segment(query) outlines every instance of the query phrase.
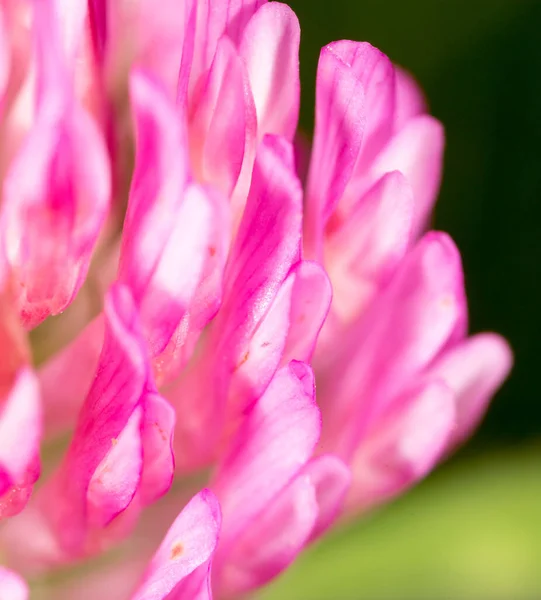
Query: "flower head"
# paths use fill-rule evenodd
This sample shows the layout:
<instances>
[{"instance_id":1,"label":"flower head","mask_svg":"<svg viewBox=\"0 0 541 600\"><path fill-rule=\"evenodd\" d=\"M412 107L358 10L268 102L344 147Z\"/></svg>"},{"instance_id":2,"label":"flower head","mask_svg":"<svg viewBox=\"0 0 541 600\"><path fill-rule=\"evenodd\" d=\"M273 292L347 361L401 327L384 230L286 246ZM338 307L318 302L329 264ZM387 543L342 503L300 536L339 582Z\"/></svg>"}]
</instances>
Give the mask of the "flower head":
<instances>
[{"instance_id":1,"label":"flower head","mask_svg":"<svg viewBox=\"0 0 541 600\"><path fill-rule=\"evenodd\" d=\"M0 113L3 134L0 158L3 192L0 214L0 502L0 550L8 565L37 585L52 571L58 585L41 589L46 599L107 597L158 600L237 597L270 581L344 513L364 510L393 497L418 480L472 431L512 361L506 342L492 333L467 338L465 294L458 251L446 234L426 231L440 180L443 134L441 125L429 115L415 83L372 46L343 40L323 48L318 71L315 132L305 192L298 172L301 149L295 138L299 106L299 23L286 4L256 0L163 0L158 11L151 0L3 0L0 4ZM26 599L26 588L14 571L0 569L0 597ZM69 576L70 568L84 562L90 566L83 574Z\"/></svg>"}]
</instances>

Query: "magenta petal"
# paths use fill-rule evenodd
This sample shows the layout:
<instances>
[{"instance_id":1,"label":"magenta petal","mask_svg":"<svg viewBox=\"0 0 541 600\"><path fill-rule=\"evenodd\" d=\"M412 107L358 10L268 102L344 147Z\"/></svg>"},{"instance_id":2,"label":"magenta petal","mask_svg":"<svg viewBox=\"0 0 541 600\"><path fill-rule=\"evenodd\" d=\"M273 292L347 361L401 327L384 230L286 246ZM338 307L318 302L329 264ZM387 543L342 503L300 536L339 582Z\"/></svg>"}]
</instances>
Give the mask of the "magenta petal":
<instances>
[{"instance_id":1,"label":"magenta petal","mask_svg":"<svg viewBox=\"0 0 541 600\"><path fill-rule=\"evenodd\" d=\"M215 56L206 80L200 90L196 90L195 110L190 129L190 138L192 154L192 163L196 172L203 181L211 182L226 196L230 196L240 175L245 155L245 148L253 128L251 124L255 117L255 109L247 81L246 67L230 39L222 38L218 44Z\"/></svg>"},{"instance_id":2,"label":"magenta petal","mask_svg":"<svg viewBox=\"0 0 541 600\"><path fill-rule=\"evenodd\" d=\"M333 285L333 311L337 313L343 322L351 321L359 316L382 286L387 283L405 254L410 244L413 212L413 197L410 185L400 172L394 171L383 176L363 197L339 229L329 235L325 251L325 259Z\"/></svg>"},{"instance_id":3,"label":"magenta petal","mask_svg":"<svg viewBox=\"0 0 541 600\"><path fill-rule=\"evenodd\" d=\"M0 567L0 598L7 600L27 600L29 593L26 583L15 573L3 567Z\"/></svg>"},{"instance_id":4,"label":"magenta petal","mask_svg":"<svg viewBox=\"0 0 541 600\"><path fill-rule=\"evenodd\" d=\"M0 519L17 514L24 508L33 487L40 474L39 450L42 426L41 417L41 404L37 379L30 369L24 368L18 372L13 385L0 409Z\"/></svg>"},{"instance_id":5,"label":"magenta petal","mask_svg":"<svg viewBox=\"0 0 541 600\"><path fill-rule=\"evenodd\" d=\"M231 444L231 448L219 469L213 487L221 502L224 518L224 522L220 552L226 552L239 534L263 511L310 457L319 436L320 428L320 413L315 403L313 374L310 368L303 363L293 362L278 371L265 392L247 416Z\"/></svg>"},{"instance_id":6,"label":"magenta petal","mask_svg":"<svg viewBox=\"0 0 541 600\"><path fill-rule=\"evenodd\" d=\"M353 483L348 500L349 507L354 510L366 509L402 492L429 472L444 453L453 431L456 413L453 393L448 386L440 381L432 381L416 388L401 398L401 404L388 412L360 446L352 462Z\"/></svg>"},{"instance_id":7,"label":"magenta petal","mask_svg":"<svg viewBox=\"0 0 541 600\"><path fill-rule=\"evenodd\" d=\"M333 293L330 281L324 269L318 263L311 261L300 261L292 273L294 280L289 318L289 330L287 334L286 345L281 359L282 365L292 360L309 361L312 356L319 334L329 310Z\"/></svg>"},{"instance_id":8,"label":"magenta petal","mask_svg":"<svg viewBox=\"0 0 541 600\"><path fill-rule=\"evenodd\" d=\"M143 505L149 504L157 499L167 492L172 483L174 471L174 460L172 448L172 440L176 416L174 410L166 400L156 393L147 393L144 402L144 420L142 434L144 465L142 474L140 492Z\"/></svg>"},{"instance_id":9,"label":"magenta petal","mask_svg":"<svg viewBox=\"0 0 541 600\"><path fill-rule=\"evenodd\" d=\"M136 71L131 78L131 89L137 127L137 161L123 234L119 278L129 286L140 311L144 330L153 359L162 353L185 316L195 294L203 269L208 250L211 225L211 207L203 190L197 186L188 184L188 161L185 135L175 108L158 86L142 73Z\"/></svg>"},{"instance_id":10,"label":"magenta petal","mask_svg":"<svg viewBox=\"0 0 541 600\"><path fill-rule=\"evenodd\" d=\"M331 525L342 509L352 478L349 467L337 457L333 455L325 454L310 460L299 476L309 478L315 490L318 509L318 515L311 534L311 540L317 538Z\"/></svg>"},{"instance_id":11,"label":"magenta petal","mask_svg":"<svg viewBox=\"0 0 541 600\"><path fill-rule=\"evenodd\" d=\"M192 600L193 596L183 592L187 590L194 591L193 587L186 579L200 567L211 560L218 539L221 521L220 506L214 495L208 490L203 490L190 501L174 522L151 561L140 585L135 593L131 596L131 600ZM194 597L200 600L205 598L204 594ZM210 599L210 595L205 596Z\"/></svg>"},{"instance_id":12,"label":"magenta petal","mask_svg":"<svg viewBox=\"0 0 541 600\"><path fill-rule=\"evenodd\" d=\"M374 176L378 176L390 171L397 170L402 172L412 187L414 199L413 234L418 235L426 226L439 190L443 163L444 133L441 123L428 115L421 115L408 121L383 150L377 158L372 168Z\"/></svg>"},{"instance_id":13,"label":"magenta petal","mask_svg":"<svg viewBox=\"0 0 541 600\"><path fill-rule=\"evenodd\" d=\"M495 334L478 334L462 342L446 353L440 359L429 371L430 377L439 377L452 389L455 395L457 418L457 425L453 432L453 443L459 443L472 433L482 417L492 396L505 379L511 370L513 359L511 350L507 342L501 337Z\"/></svg>"},{"instance_id":14,"label":"magenta petal","mask_svg":"<svg viewBox=\"0 0 541 600\"><path fill-rule=\"evenodd\" d=\"M395 131L397 132L412 118L427 112L426 101L422 91L416 82L410 74L400 68L396 68L396 106Z\"/></svg>"},{"instance_id":15,"label":"magenta petal","mask_svg":"<svg viewBox=\"0 0 541 600\"><path fill-rule=\"evenodd\" d=\"M263 5L251 19L244 31L240 47L240 53L246 63L248 75L257 113L258 137L268 133L280 135L292 142L297 126L300 98L299 65L299 56L300 29L297 17L287 5L275 2Z\"/></svg>"},{"instance_id":16,"label":"magenta petal","mask_svg":"<svg viewBox=\"0 0 541 600\"><path fill-rule=\"evenodd\" d=\"M299 476L292 481L274 500L270 506L235 540L235 544L223 558L224 567L217 572L215 587L227 597L237 597L241 594L263 585L282 571L292 562L302 550L309 539L318 515L318 506L314 486L308 476ZM216 570L220 564L217 557Z\"/></svg>"},{"instance_id":17,"label":"magenta petal","mask_svg":"<svg viewBox=\"0 0 541 600\"><path fill-rule=\"evenodd\" d=\"M351 177L360 151L365 125L365 106L364 87L349 63L344 61L332 44L322 49L319 61L316 90L316 117L312 155L308 177L306 214L304 230L305 236L305 247L308 257L320 257L323 231L325 224L341 197Z\"/></svg>"}]
</instances>

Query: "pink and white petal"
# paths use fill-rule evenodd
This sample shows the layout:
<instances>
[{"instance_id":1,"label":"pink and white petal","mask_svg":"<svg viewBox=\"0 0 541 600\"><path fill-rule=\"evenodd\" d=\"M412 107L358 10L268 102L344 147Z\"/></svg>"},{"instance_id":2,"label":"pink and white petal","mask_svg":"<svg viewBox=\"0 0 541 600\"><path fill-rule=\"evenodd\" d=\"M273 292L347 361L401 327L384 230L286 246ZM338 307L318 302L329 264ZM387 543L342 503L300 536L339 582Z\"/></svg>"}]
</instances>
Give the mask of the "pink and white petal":
<instances>
[{"instance_id":1,"label":"pink and white petal","mask_svg":"<svg viewBox=\"0 0 541 600\"><path fill-rule=\"evenodd\" d=\"M466 305L460 256L455 245L445 233L433 232L426 235L406 257L391 282L356 327L351 327L344 336L339 352L330 357L329 369L318 387L318 400L325 409L323 448L348 459L364 433L398 395L416 379L447 348L465 335Z\"/></svg>"},{"instance_id":2,"label":"pink and white petal","mask_svg":"<svg viewBox=\"0 0 541 600\"><path fill-rule=\"evenodd\" d=\"M444 382L437 380L422 384L401 398L400 406L391 410L377 424L366 438L361 441L351 465L353 480L352 485L347 501L348 510L353 511L367 510L401 493L425 476L442 457L452 436L456 421L455 401L453 392Z\"/></svg>"},{"instance_id":3,"label":"pink and white petal","mask_svg":"<svg viewBox=\"0 0 541 600\"><path fill-rule=\"evenodd\" d=\"M266 3L255 13L246 26L240 44L240 53L247 66L248 75L256 109L259 140L267 133L280 135L292 142L297 126L300 100L299 57L300 29L297 17L287 5L278 2Z\"/></svg>"},{"instance_id":4,"label":"pink and white petal","mask_svg":"<svg viewBox=\"0 0 541 600\"><path fill-rule=\"evenodd\" d=\"M263 585L276 576L292 563L307 543L318 517L318 505L314 486L308 475L300 475L293 480L273 501L261 515L234 540L229 543L223 541L217 551L214 568L214 581L217 592L225 597L237 597Z\"/></svg>"},{"instance_id":5,"label":"pink and white petal","mask_svg":"<svg viewBox=\"0 0 541 600\"><path fill-rule=\"evenodd\" d=\"M118 437L111 440L111 448L94 471L88 485L87 496L87 516L89 527L94 528L102 528L107 526L112 520L129 506L136 492L140 481L143 464L143 450L140 432L142 417L142 407L137 407L132 414Z\"/></svg>"},{"instance_id":6,"label":"pink and white petal","mask_svg":"<svg viewBox=\"0 0 541 600\"><path fill-rule=\"evenodd\" d=\"M355 167L355 173L358 175L364 172L370 163L388 140L391 135L395 116L396 86L395 68L389 58L379 50L367 42L354 42L346 40L331 43L333 51L347 64L351 66L364 90L364 108L366 120L361 151Z\"/></svg>"},{"instance_id":7,"label":"pink and white petal","mask_svg":"<svg viewBox=\"0 0 541 600\"><path fill-rule=\"evenodd\" d=\"M444 140L444 131L440 122L428 115L422 115L409 120L404 126L390 141L377 158L372 168L372 177L378 177L387 172L397 170L401 171L412 186L414 198L413 235L418 236L426 227L440 186L443 162Z\"/></svg>"},{"instance_id":8,"label":"pink and white petal","mask_svg":"<svg viewBox=\"0 0 541 600\"><path fill-rule=\"evenodd\" d=\"M389 281L397 266L403 258L410 244L413 212L413 195L411 187L403 175L397 171L385 174L360 200L354 210L337 230L329 234L325 250L325 262L334 287L333 312L337 313L344 323L350 322L359 317L369 304L374 295Z\"/></svg>"},{"instance_id":9,"label":"pink and white petal","mask_svg":"<svg viewBox=\"0 0 541 600\"><path fill-rule=\"evenodd\" d=\"M249 124L255 111L251 94L246 92L247 73L245 65L233 44L228 38L222 38L218 44L213 62L206 79L195 93L193 103L194 111L190 126L190 145L192 165L199 180L212 183L226 196L230 197L240 175L245 153Z\"/></svg>"},{"instance_id":10,"label":"pink and white petal","mask_svg":"<svg viewBox=\"0 0 541 600\"><path fill-rule=\"evenodd\" d=\"M24 508L34 485L40 474L40 465L39 452L42 430L42 408L37 379L32 371L25 367L18 372L12 388L9 392L0 411L0 519L15 515Z\"/></svg>"},{"instance_id":11,"label":"pink and white petal","mask_svg":"<svg viewBox=\"0 0 541 600\"><path fill-rule=\"evenodd\" d=\"M108 160L103 140L91 118L80 107L74 107L66 112L61 103L43 108L31 133L11 165L4 186L4 197L1 225L4 232L4 251L19 286L18 302L25 327L33 328L48 316L62 312L74 298L86 277L92 253L108 208L110 189L110 176Z\"/></svg>"},{"instance_id":12,"label":"pink and white petal","mask_svg":"<svg viewBox=\"0 0 541 600\"><path fill-rule=\"evenodd\" d=\"M7 600L27 600L29 596L29 591L27 585L21 577L12 571L4 567L0 567L0 598Z\"/></svg>"},{"instance_id":13,"label":"pink and white petal","mask_svg":"<svg viewBox=\"0 0 541 600\"><path fill-rule=\"evenodd\" d=\"M395 127L395 132L398 132L410 119L427 112L426 100L422 91L418 84L410 74L399 67L395 67L396 73L396 104Z\"/></svg>"},{"instance_id":14,"label":"pink and white petal","mask_svg":"<svg viewBox=\"0 0 541 600\"><path fill-rule=\"evenodd\" d=\"M513 361L512 352L507 342L499 335L487 333L476 335L463 341L447 352L440 359L429 371L430 377L440 377L453 390L456 402L457 424L452 437L452 444L458 444L465 440L472 432L483 416L491 398L509 374Z\"/></svg>"},{"instance_id":15,"label":"pink and white petal","mask_svg":"<svg viewBox=\"0 0 541 600\"><path fill-rule=\"evenodd\" d=\"M49 436L60 434L71 428L75 425L79 411L94 379L104 339L104 320L102 314L96 318L69 344L40 367L37 372L43 400L44 422L45 433Z\"/></svg>"},{"instance_id":16,"label":"pink and white petal","mask_svg":"<svg viewBox=\"0 0 541 600\"><path fill-rule=\"evenodd\" d=\"M332 301L333 291L328 277L322 266L316 262L302 260L293 271L295 278L289 317L289 328L285 348L282 355L281 364L284 365L293 360L309 362L314 351L319 334L327 316Z\"/></svg>"},{"instance_id":17,"label":"pink and white petal","mask_svg":"<svg viewBox=\"0 0 541 600\"><path fill-rule=\"evenodd\" d=\"M144 576L135 593L131 596L131 600L189 600L190 596L183 595L178 587L183 581L211 559L218 541L221 523L220 506L215 496L208 490L203 490L192 499L183 510L172 525L150 563Z\"/></svg>"},{"instance_id":18,"label":"pink and white petal","mask_svg":"<svg viewBox=\"0 0 541 600\"><path fill-rule=\"evenodd\" d=\"M319 410L315 402L314 380L312 371L306 364L294 361L278 371L265 392L245 418L218 470L212 487L220 500L224 517L224 522L221 539L224 548L266 510L273 500L309 459L319 436L321 425Z\"/></svg>"},{"instance_id":19,"label":"pink and white petal","mask_svg":"<svg viewBox=\"0 0 541 600\"><path fill-rule=\"evenodd\" d=\"M345 62L331 44L321 51L318 67L316 89L316 116L312 154L308 176L305 220L304 225L304 249L308 258L321 258L324 227L343 194L347 184L351 178L361 147L366 122L364 86L349 63Z\"/></svg>"},{"instance_id":20,"label":"pink and white petal","mask_svg":"<svg viewBox=\"0 0 541 600\"><path fill-rule=\"evenodd\" d=\"M144 402L144 419L142 433L144 464L139 492L142 505L150 504L167 492L171 485L174 473L174 459L172 446L174 429L176 417L174 409L164 398L155 393L147 393Z\"/></svg>"},{"instance_id":21,"label":"pink and white petal","mask_svg":"<svg viewBox=\"0 0 541 600\"><path fill-rule=\"evenodd\" d=\"M91 550L87 546L87 539L95 524L89 523L87 506L89 486L101 464L108 455L114 456L113 450L141 401L148 383L148 361L145 344L141 337L136 308L127 289L118 283L110 291L105 302L105 316L106 326L105 339L96 376L82 408L72 441L63 462L53 477L40 492L41 507L59 544L68 555L77 556ZM125 476L127 480L118 482L118 488L110 487L113 491L137 488L141 471L135 468L123 473L114 469L120 480ZM127 444L131 457L137 456L136 449L138 442L132 438L141 434L135 427L129 431Z\"/></svg>"},{"instance_id":22,"label":"pink and white petal","mask_svg":"<svg viewBox=\"0 0 541 600\"><path fill-rule=\"evenodd\" d=\"M352 481L352 475L348 466L336 456L328 454L324 454L309 461L302 471L300 477L305 476L309 478L315 490L318 509L318 516L311 533L310 542L316 539L330 527L343 509L344 503Z\"/></svg>"}]
</instances>

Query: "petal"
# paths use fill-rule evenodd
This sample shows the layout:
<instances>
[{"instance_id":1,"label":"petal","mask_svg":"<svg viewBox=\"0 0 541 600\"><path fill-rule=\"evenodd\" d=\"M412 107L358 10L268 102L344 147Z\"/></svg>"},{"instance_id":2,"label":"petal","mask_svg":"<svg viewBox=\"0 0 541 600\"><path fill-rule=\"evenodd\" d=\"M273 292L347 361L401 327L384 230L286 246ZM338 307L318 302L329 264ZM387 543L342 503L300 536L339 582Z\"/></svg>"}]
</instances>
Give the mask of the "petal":
<instances>
[{"instance_id":1,"label":"petal","mask_svg":"<svg viewBox=\"0 0 541 600\"><path fill-rule=\"evenodd\" d=\"M251 94L247 88L247 74L245 65L233 44L228 38L222 38L218 44L213 62L206 79L196 91L193 101L194 112L190 127L190 137L192 164L196 173L201 180L212 183L226 196L230 196L238 180L244 160L246 143L249 143L251 124L255 116L255 108Z\"/></svg>"},{"instance_id":2,"label":"petal","mask_svg":"<svg viewBox=\"0 0 541 600\"><path fill-rule=\"evenodd\" d=\"M353 510L365 510L402 492L427 474L442 456L453 432L456 413L453 393L447 385L437 380L431 381L416 388L401 399L401 407L393 410L380 420L368 437L361 444L352 462L353 482L347 505Z\"/></svg>"},{"instance_id":3,"label":"petal","mask_svg":"<svg viewBox=\"0 0 541 600\"><path fill-rule=\"evenodd\" d=\"M177 589L196 569L210 560L217 544L221 521L220 506L214 495L208 490L203 490L192 499L179 515L167 533L162 543L152 559L136 592L131 596L131 600L190 600L193 596L181 593L181 589ZM202 595L199 599L204 600Z\"/></svg>"},{"instance_id":4,"label":"petal","mask_svg":"<svg viewBox=\"0 0 541 600\"><path fill-rule=\"evenodd\" d=\"M365 97L363 84L350 65L336 52L331 44L323 49L319 58L316 89L316 114L313 147L308 177L306 211L304 231L306 256L311 258L320 256L324 226L342 195L351 177L360 151L365 125Z\"/></svg>"},{"instance_id":5,"label":"petal","mask_svg":"<svg viewBox=\"0 0 541 600\"><path fill-rule=\"evenodd\" d=\"M261 516L235 540L234 548L229 548L224 556L218 551L214 571L215 586L224 596L235 597L261 586L276 576L288 566L302 550L309 538L317 518L318 508L314 486L308 476L301 476L294 479L278 496ZM220 570L220 558L224 565Z\"/></svg>"},{"instance_id":6,"label":"petal","mask_svg":"<svg viewBox=\"0 0 541 600\"><path fill-rule=\"evenodd\" d=\"M142 503L146 505L151 503L168 491L172 483L174 471L174 458L172 448L172 440L176 416L174 410L168 402L156 393L148 393L144 401L144 420L142 434L144 461L140 490Z\"/></svg>"},{"instance_id":7,"label":"petal","mask_svg":"<svg viewBox=\"0 0 541 600\"><path fill-rule=\"evenodd\" d=\"M211 207L203 190L194 185L188 185L188 158L186 152L186 136L174 107L160 88L141 72L132 74L131 87L137 130L137 159L124 230L119 273L119 279L129 286L140 309L144 329L153 359L162 353L188 311L203 271L211 230Z\"/></svg>"},{"instance_id":8,"label":"petal","mask_svg":"<svg viewBox=\"0 0 541 600\"><path fill-rule=\"evenodd\" d=\"M308 460L318 439L320 430L320 413L315 403L313 373L306 364L293 361L290 365L279 370L262 396L247 416L232 442L229 451L220 466L212 487L220 500L224 517L220 552L228 552L229 547L241 532L245 531L269 507L273 500Z\"/></svg>"},{"instance_id":9,"label":"petal","mask_svg":"<svg viewBox=\"0 0 541 600\"><path fill-rule=\"evenodd\" d=\"M0 409L0 519L16 514L24 508L33 487L40 473L39 449L42 429L41 414L41 404L37 380L31 369L23 368L17 374L13 386Z\"/></svg>"},{"instance_id":10,"label":"petal","mask_svg":"<svg viewBox=\"0 0 541 600\"><path fill-rule=\"evenodd\" d=\"M394 171L383 176L358 203L353 213L349 215L340 228L330 234L325 249L325 262L332 281L334 290L333 309L343 322L351 322L364 311L374 296L390 278L409 246L413 208L413 197L410 185L400 172Z\"/></svg>"},{"instance_id":11,"label":"petal","mask_svg":"<svg viewBox=\"0 0 541 600\"><path fill-rule=\"evenodd\" d=\"M94 550L87 546L87 537L93 528L97 530L115 516L115 507L121 510L139 484L141 473L138 464L140 449L140 430L136 423L146 391L150 384L145 344L141 337L135 306L127 289L117 284L108 294L105 304L106 333L97 373L80 413L76 429L66 456L59 469L41 492L43 511L64 551L76 556ZM94 522L89 521L88 505L95 497L92 489L89 499L89 487L100 475L100 465L108 464L108 469L115 477L105 488L98 507L92 508L94 515L100 507L104 514ZM129 459L130 468L123 472L122 468L125 458ZM99 537L94 537L94 542L98 543Z\"/></svg>"},{"instance_id":12,"label":"petal","mask_svg":"<svg viewBox=\"0 0 541 600\"><path fill-rule=\"evenodd\" d=\"M300 99L299 58L300 28L297 17L289 7L284 4L273 2L263 5L251 19L244 31L240 45L240 53L246 63L251 88L256 108L259 138L268 133L284 136L292 142L297 126Z\"/></svg>"},{"instance_id":13,"label":"petal","mask_svg":"<svg viewBox=\"0 0 541 600\"><path fill-rule=\"evenodd\" d=\"M488 403L493 395L507 377L511 369L513 361L512 352L507 342L501 337L495 334L479 334L466 340L444 354L441 358L429 371L431 377L439 377L452 389L455 395L457 418L457 425L453 433L453 444L459 443L469 436L477 425L486 411Z\"/></svg>"},{"instance_id":14,"label":"petal","mask_svg":"<svg viewBox=\"0 0 541 600\"><path fill-rule=\"evenodd\" d=\"M333 293L330 281L325 271L318 263L311 261L301 261L291 274L295 277L289 316L289 329L287 333L286 345L280 362L284 365L291 360L310 361L321 329L326 318L330 307Z\"/></svg>"},{"instance_id":15,"label":"petal","mask_svg":"<svg viewBox=\"0 0 541 600\"><path fill-rule=\"evenodd\" d=\"M412 118L427 112L426 101L422 91L417 83L411 75L400 68L396 68L396 106L395 131L397 132Z\"/></svg>"},{"instance_id":16,"label":"petal","mask_svg":"<svg viewBox=\"0 0 541 600\"><path fill-rule=\"evenodd\" d=\"M352 478L349 467L334 455L325 454L310 460L302 471L300 476L305 476L309 478L315 490L318 509L318 515L311 534L311 540L316 539L332 524L342 509Z\"/></svg>"},{"instance_id":17,"label":"petal","mask_svg":"<svg viewBox=\"0 0 541 600\"><path fill-rule=\"evenodd\" d=\"M444 140L444 132L441 123L428 115L422 115L415 118L410 119L382 151L376 160L372 168L372 175L377 178L387 172L398 170L402 172L412 187L414 198L413 233L416 237L425 228L440 186L443 160Z\"/></svg>"},{"instance_id":18,"label":"petal","mask_svg":"<svg viewBox=\"0 0 541 600\"><path fill-rule=\"evenodd\" d=\"M29 593L26 583L15 573L3 567L0 567L0 597L6 600L27 600Z\"/></svg>"},{"instance_id":19,"label":"petal","mask_svg":"<svg viewBox=\"0 0 541 600\"><path fill-rule=\"evenodd\" d=\"M325 416L324 447L344 457L350 454L371 424L440 354L444 349L465 335L466 307L460 256L451 239L445 234L434 232L425 236L407 256L389 285L355 328L349 328L318 389L319 400L326 409Z\"/></svg>"},{"instance_id":20,"label":"petal","mask_svg":"<svg viewBox=\"0 0 541 600\"><path fill-rule=\"evenodd\" d=\"M62 312L73 299L86 277L92 252L108 209L110 190L110 175L107 154L103 140L92 119L75 101L68 82L62 76L62 65L52 49L49 56L42 59L41 92L38 99L37 118L28 137L13 161L6 176L0 228L4 231L3 241L4 251L18 284L18 302L25 327L34 327L48 316Z\"/></svg>"}]
</instances>

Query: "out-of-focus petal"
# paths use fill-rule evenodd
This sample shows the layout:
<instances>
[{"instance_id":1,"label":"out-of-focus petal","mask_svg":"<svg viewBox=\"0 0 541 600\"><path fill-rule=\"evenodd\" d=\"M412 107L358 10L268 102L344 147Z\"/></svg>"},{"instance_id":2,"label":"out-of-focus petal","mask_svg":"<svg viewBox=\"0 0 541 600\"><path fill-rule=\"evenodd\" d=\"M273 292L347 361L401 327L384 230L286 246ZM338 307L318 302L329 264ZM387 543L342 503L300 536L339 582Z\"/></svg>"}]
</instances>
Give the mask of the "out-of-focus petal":
<instances>
[{"instance_id":1,"label":"out-of-focus petal","mask_svg":"<svg viewBox=\"0 0 541 600\"><path fill-rule=\"evenodd\" d=\"M408 255L384 292L362 320L358 328L352 328L339 353L329 363L329 370L318 388L318 397L325 407L323 448L347 457L353 450L367 429L400 393L436 359L444 349L465 335L466 309L460 256L452 240L444 233L434 232L426 235Z\"/></svg>"},{"instance_id":2,"label":"out-of-focus petal","mask_svg":"<svg viewBox=\"0 0 541 600\"><path fill-rule=\"evenodd\" d=\"M3 567L0 567L0 598L7 600L27 600L29 591L27 586L23 579L13 572Z\"/></svg>"},{"instance_id":3,"label":"out-of-focus petal","mask_svg":"<svg viewBox=\"0 0 541 600\"><path fill-rule=\"evenodd\" d=\"M513 361L512 352L507 342L497 334L479 334L465 340L443 355L440 360L429 370L430 377L440 377L453 391L455 396L457 419L456 427L453 432L452 443L459 443L469 436L477 425L484 414L491 397L500 386L510 372Z\"/></svg>"},{"instance_id":4,"label":"out-of-focus petal","mask_svg":"<svg viewBox=\"0 0 541 600\"><path fill-rule=\"evenodd\" d=\"M40 472L39 449L42 429L41 404L37 380L30 368L23 368L18 373L12 387L0 408L0 519L17 514L24 508Z\"/></svg>"},{"instance_id":5,"label":"out-of-focus petal","mask_svg":"<svg viewBox=\"0 0 541 600\"><path fill-rule=\"evenodd\" d=\"M348 507L352 510L365 510L402 492L427 474L442 456L453 432L456 414L453 391L441 381L430 381L408 393L401 399L401 403L387 414L361 444L352 462L353 483L348 499Z\"/></svg>"},{"instance_id":6,"label":"out-of-focus petal","mask_svg":"<svg viewBox=\"0 0 541 600\"><path fill-rule=\"evenodd\" d=\"M227 552L237 535L252 523L309 458L319 437L320 427L320 413L315 403L313 374L310 368L303 363L293 361L290 365L279 370L262 396L245 419L219 469L212 487L220 500L224 517L220 552Z\"/></svg>"},{"instance_id":7,"label":"out-of-focus petal","mask_svg":"<svg viewBox=\"0 0 541 600\"><path fill-rule=\"evenodd\" d=\"M396 67L396 100L395 131L397 132L412 118L427 112L426 100L422 91L417 83L411 75L399 67Z\"/></svg>"},{"instance_id":8,"label":"out-of-focus petal","mask_svg":"<svg viewBox=\"0 0 541 600\"><path fill-rule=\"evenodd\" d=\"M150 563L136 592L131 596L131 600L191 600L195 597L199 600L203 600L204 595L192 595L201 584L208 590L197 573L198 568L205 569L206 565L211 559L218 541L221 521L220 505L210 490L203 490L192 499L176 519ZM192 575L196 576L197 582L186 581ZM207 598L211 598L210 593Z\"/></svg>"},{"instance_id":9,"label":"out-of-focus petal","mask_svg":"<svg viewBox=\"0 0 541 600\"><path fill-rule=\"evenodd\" d=\"M275 2L263 5L251 19L244 31L240 45L240 53L246 63L248 75L257 113L258 137L269 133L283 136L292 142L297 126L300 99L299 58L300 29L297 17L287 5Z\"/></svg>"},{"instance_id":10,"label":"out-of-focus petal","mask_svg":"<svg viewBox=\"0 0 541 600\"><path fill-rule=\"evenodd\" d=\"M443 163L444 133L441 123L429 115L422 115L415 118L410 119L381 152L372 167L372 176L377 177L389 171L398 170L402 172L412 187L414 198L413 235L418 235L426 226L439 190Z\"/></svg>"},{"instance_id":11,"label":"out-of-focus petal","mask_svg":"<svg viewBox=\"0 0 541 600\"><path fill-rule=\"evenodd\" d=\"M211 182L224 194L229 197L235 187L242 168L246 147L254 133L252 121L255 117L255 108L247 80L248 76L243 62L232 42L227 38L222 38L218 44L213 62L205 82L196 90L193 102L194 114L191 120L190 137L192 164L197 175L204 181Z\"/></svg>"},{"instance_id":12,"label":"out-of-focus petal","mask_svg":"<svg viewBox=\"0 0 541 600\"><path fill-rule=\"evenodd\" d=\"M305 223L304 222L305 248L307 258L320 257L322 250L322 238L324 226L342 195L351 176L360 151L366 120L364 109L365 105L365 94L363 84L350 65L336 52L332 44L322 49L319 61L316 88L316 115L313 148L308 178Z\"/></svg>"},{"instance_id":13,"label":"out-of-focus petal","mask_svg":"<svg viewBox=\"0 0 541 600\"><path fill-rule=\"evenodd\" d=\"M413 197L410 185L400 172L394 171L383 176L367 193L359 202L353 213L349 215L340 228L329 234L325 250L325 261L334 287L333 309L344 323L352 321L359 316L382 286L387 283L409 246L413 208Z\"/></svg>"}]
</instances>

